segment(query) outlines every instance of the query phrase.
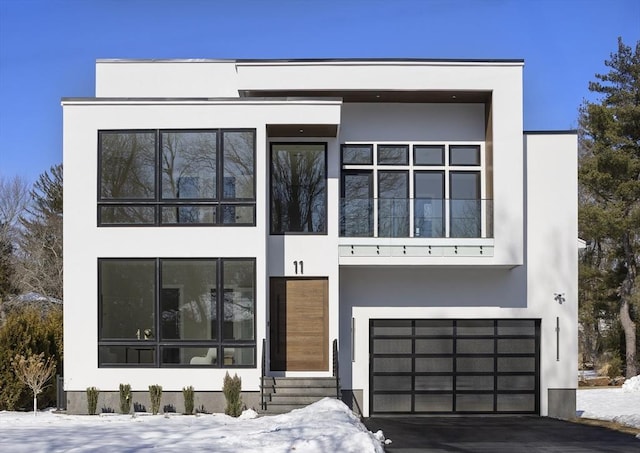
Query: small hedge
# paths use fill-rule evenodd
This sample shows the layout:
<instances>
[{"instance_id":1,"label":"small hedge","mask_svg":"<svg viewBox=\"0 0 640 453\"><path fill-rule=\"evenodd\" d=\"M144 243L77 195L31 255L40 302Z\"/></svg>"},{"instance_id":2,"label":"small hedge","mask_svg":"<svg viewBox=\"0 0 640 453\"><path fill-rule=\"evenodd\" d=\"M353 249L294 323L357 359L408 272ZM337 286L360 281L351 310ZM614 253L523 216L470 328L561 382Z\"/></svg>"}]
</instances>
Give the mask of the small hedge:
<instances>
[{"instance_id":1,"label":"small hedge","mask_svg":"<svg viewBox=\"0 0 640 453\"><path fill-rule=\"evenodd\" d=\"M223 391L226 401L225 414L235 417L238 417L242 412L241 387L241 378L234 374L233 378L229 376L227 371L223 383Z\"/></svg>"},{"instance_id":2,"label":"small hedge","mask_svg":"<svg viewBox=\"0 0 640 453\"><path fill-rule=\"evenodd\" d=\"M89 415L95 415L97 410L97 406L98 398L100 391L95 387L90 387L86 389L87 399L87 403L88 411Z\"/></svg>"},{"instance_id":3,"label":"small hedge","mask_svg":"<svg viewBox=\"0 0 640 453\"><path fill-rule=\"evenodd\" d=\"M187 415L192 415L194 408L194 390L193 386L183 387L184 407L185 408L184 413Z\"/></svg>"},{"instance_id":4,"label":"small hedge","mask_svg":"<svg viewBox=\"0 0 640 453\"><path fill-rule=\"evenodd\" d=\"M123 414L129 414L131 410L131 386L128 384L120 384L119 388L120 400L120 412Z\"/></svg>"}]
</instances>

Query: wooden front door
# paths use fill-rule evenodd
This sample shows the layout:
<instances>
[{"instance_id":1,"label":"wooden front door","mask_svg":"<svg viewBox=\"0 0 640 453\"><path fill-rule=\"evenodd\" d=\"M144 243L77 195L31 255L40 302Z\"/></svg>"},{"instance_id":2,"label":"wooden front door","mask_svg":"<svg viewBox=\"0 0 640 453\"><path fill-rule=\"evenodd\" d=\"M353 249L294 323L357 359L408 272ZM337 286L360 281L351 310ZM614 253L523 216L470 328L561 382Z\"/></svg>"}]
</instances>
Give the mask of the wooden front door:
<instances>
[{"instance_id":1,"label":"wooden front door","mask_svg":"<svg viewBox=\"0 0 640 453\"><path fill-rule=\"evenodd\" d=\"M329 344L328 339L328 280L324 278L315 279L297 278L270 278L270 354L272 371L328 371Z\"/></svg>"}]
</instances>

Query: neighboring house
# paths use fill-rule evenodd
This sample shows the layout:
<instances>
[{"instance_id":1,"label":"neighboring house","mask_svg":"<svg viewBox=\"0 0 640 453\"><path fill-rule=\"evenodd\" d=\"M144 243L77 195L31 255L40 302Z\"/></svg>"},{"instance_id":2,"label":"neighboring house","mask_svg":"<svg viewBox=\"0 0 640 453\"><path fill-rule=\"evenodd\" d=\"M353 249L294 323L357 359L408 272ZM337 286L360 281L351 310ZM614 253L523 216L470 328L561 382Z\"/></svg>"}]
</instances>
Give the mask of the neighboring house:
<instances>
[{"instance_id":1,"label":"neighboring house","mask_svg":"<svg viewBox=\"0 0 640 453\"><path fill-rule=\"evenodd\" d=\"M151 384L163 385L163 402L182 407L181 389L192 384L206 410L222 410L221 388L225 372L241 376L244 402L250 407L261 407L261 373L271 376L330 378L338 371L343 399L361 414L535 414L565 417L574 416L577 371L577 137L575 131L523 132L523 60L367 60L98 60L96 67L96 98L64 98L65 385L70 412L86 412L85 388L96 385L101 391L100 406L117 408L118 385L125 382L141 393Z\"/></svg>"}]
</instances>

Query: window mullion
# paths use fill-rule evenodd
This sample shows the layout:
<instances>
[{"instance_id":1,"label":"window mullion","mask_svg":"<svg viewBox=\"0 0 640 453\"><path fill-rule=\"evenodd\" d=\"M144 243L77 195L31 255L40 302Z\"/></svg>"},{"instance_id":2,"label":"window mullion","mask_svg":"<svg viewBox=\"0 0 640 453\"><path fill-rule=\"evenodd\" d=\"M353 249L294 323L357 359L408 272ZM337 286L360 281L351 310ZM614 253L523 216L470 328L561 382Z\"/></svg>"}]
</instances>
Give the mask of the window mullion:
<instances>
[{"instance_id":1,"label":"window mullion","mask_svg":"<svg viewBox=\"0 0 640 453\"><path fill-rule=\"evenodd\" d=\"M155 292L154 296L155 300L154 309L154 328L155 332L154 336L156 347L156 367L160 367L161 365L160 343L161 339L160 323L161 304L160 299L162 293L161 289L162 281L162 268L161 270L162 261L160 258L156 258L155 287Z\"/></svg>"},{"instance_id":2,"label":"window mullion","mask_svg":"<svg viewBox=\"0 0 640 453\"><path fill-rule=\"evenodd\" d=\"M160 205L162 190L161 186L162 182L162 146L160 138L161 136L160 130L155 130L155 152L156 156L155 171L155 203L154 207L155 221L156 226L161 224L161 209Z\"/></svg>"},{"instance_id":3,"label":"window mullion","mask_svg":"<svg viewBox=\"0 0 640 453\"><path fill-rule=\"evenodd\" d=\"M224 274L223 270L224 266L224 260L220 258L217 261L217 281L216 285L217 287L216 295L217 299L216 303L217 317L217 337L216 341L217 353L217 367L222 367L224 362L222 343L223 343L224 325Z\"/></svg>"}]
</instances>

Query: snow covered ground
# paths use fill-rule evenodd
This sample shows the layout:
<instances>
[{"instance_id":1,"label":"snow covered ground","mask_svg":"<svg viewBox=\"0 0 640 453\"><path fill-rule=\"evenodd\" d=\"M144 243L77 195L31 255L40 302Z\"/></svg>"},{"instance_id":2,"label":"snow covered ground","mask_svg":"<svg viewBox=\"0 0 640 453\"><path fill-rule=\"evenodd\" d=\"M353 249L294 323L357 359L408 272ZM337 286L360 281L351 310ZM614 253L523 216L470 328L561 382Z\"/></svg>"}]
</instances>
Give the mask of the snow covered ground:
<instances>
[{"instance_id":1,"label":"snow covered ground","mask_svg":"<svg viewBox=\"0 0 640 453\"><path fill-rule=\"evenodd\" d=\"M109 451L128 452L173 452L177 449L191 451L213 451L222 453L251 452L258 451L266 453L293 452L332 452L383 453L384 434L369 432L344 404L337 400L326 399L307 407L281 415L256 418L255 412L247 411L238 419L219 414L190 416L172 414L155 416L143 414L128 415L104 414L97 416L84 416L55 414L51 410L39 412L37 416L27 412L0 412L0 452L75 452ZM628 381L623 388L581 389L577 391L577 414L582 417L613 421L640 429L640 376Z\"/></svg>"},{"instance_id":2,"label":"snow covered ground","mask_svg":"<svg viewBox=\"0 0 640 453\"><path fill-rule=\"evenodd\" d=\"M54 414L50 411L40 412L35 418L33 413L0 412L0 452L80 452L103 451L136 452L214 451L219 453L256 452L274 453L281 452L331 452L382 453L383 433L370 433L342 402L331 399L325 399L308 407L281 415L255 418L255 412L247 411L238 419L221 414L191 416L175 415L127 415L105 414L98 416L85 416Z\"/></svg>"},{"instance_id":3,"label":"snow covered ground","mask_svg":"<svg viewBox=\"0 0 640 453\"><path fill-rule=\"evenodd\" d=\"M577 413L579 417L613 421L625 425L640 429L640 376L635 376L625 382L622 388L582 388L577 391Z\"/></svg>"}]
</instances>

